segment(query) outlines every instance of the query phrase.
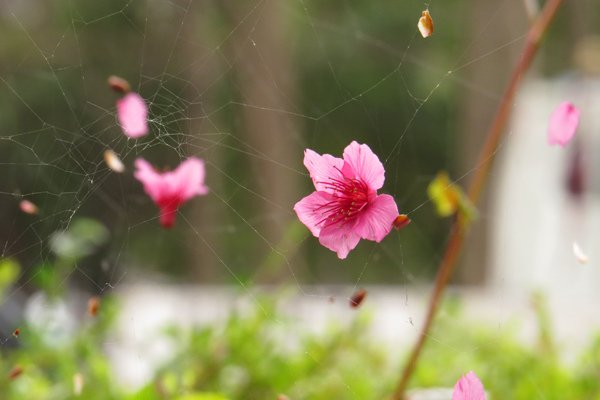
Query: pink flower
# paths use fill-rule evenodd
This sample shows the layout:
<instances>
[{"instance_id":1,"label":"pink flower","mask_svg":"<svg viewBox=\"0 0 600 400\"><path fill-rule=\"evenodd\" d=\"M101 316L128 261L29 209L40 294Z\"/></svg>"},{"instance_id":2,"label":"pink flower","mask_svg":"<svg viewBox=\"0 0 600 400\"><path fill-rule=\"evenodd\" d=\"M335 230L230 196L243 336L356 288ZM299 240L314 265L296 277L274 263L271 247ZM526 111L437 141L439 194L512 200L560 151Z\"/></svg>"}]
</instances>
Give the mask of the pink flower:
<instances>
[{"instance_id":1,"label":"pink flower","mask_svg":"<svg viewBox=\"0 0 600 400\"><path fill-rule=\"evenodd\" d=\"M340 259L346 258L349 252L355 248L361 238L379 242L389 233L398 214L397 207L392 195L377 195L377 190L383 186L385 170L378 158L367 145L353 142L344 149L343 159L337 158L328 154L320 155L309 149L305 150L304 164L308 170L314 184L316 191L299 201L294 207L300 221L305 224L322 245L335 252Z\"/></svg>"},{"instance_id":2,"label":"pink flower","mask_svg":"<svg viewBox=\"0 0 600 400\"><path fill-rule=\"evenodd\" d=\"M455 385L452 400L485 400L486 398L484 388L481 382L477 376L472 370L469 373L461 377Z\"/></svg>"},{"instance_id":3,"label":"pink flower","mask_svg":"<svg viewBox=\"0 0 600 400\"><path fill-rule=\"evenodd\" d=\"M126 135L132 138L138 138L148 134L148 129L147 121L148 109L146 103L140 95L134 92L130 92L123 97L117 100L117 117L123 131Z\"/></svg>"},{"instance_id":4,"label":"pink flower","mask_svg":"<svg viewBox=\"0 0 600 400\"><path fill-rule=\"evenodd\" d=\"M548 143L552 145L557 144L564 147L571 140L575 133L579 122L580 111L571 103L567 101L560 104L553 112L550 117L548 136Z\"/></svg>"},{"instance_id":5,"label":"pink flower","mask_svg":"<svg viewBox=\"0 0 600 400\"><path fill-rule=\"evenodd\" d=\"M165 228L169 228L173 226L175 219L176 213L180 205L195 196L200 195L204 195L208 193L208 188L204 185L205 173L204 162L198 158L190 157L179 165L175 170L162 173L157 172L148 162L140 158L135 161L136 170L134 174L135 178L142 183L146 192L160 209L160 222Z\"/></svg>"}]
</instances>

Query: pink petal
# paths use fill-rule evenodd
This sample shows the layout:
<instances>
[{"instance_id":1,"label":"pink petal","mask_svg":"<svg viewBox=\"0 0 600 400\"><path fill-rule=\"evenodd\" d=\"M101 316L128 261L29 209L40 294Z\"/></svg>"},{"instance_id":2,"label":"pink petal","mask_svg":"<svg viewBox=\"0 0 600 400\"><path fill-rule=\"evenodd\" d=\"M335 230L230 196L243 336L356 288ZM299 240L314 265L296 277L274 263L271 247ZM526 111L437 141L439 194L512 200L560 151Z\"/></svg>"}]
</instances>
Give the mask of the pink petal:
<instances>
[{"instance_id":1,"label":"pink petal","mask_svg":"<svg viewBox=\"0 0 600 400\"><path fill-rule=\"evenodd\" d=\"M360 215L354 228L356 233L364 239L380 242L391 231L394 222L399 213L396 203L392 196L384 194L376 197Z\"/></svg>"},{"instance_id":2,"label":"pink petal","mask_svg":"<svg viewBox=\"0 0 600 400\"><path fill-rule=\"evenodd\" d=\"M355 175L351 178L356 178L365 182L371 190L379 190L383 185L385 177L385 171L383 166L379 159L366 144L359 144L355 141L354 141L345 148L343 156L345 162L350 165ZM344 169L345 174L348 169Z\"/></svg>"},{"instance_id":3,"label":"pink petal","mask_svg":"<svg viewBox=\"0 0 600 400\"><path fill-rule=\"evenodd\" d=\"M485 400L486 398L484 388L481 382L475 373L472 371L466 375L460 378L456 385L455 384L452 400Z\"/></svg>"},{"instance_id":4,"label":"pink petal","mask_svg":"<svg viewBox=\"0 0 600 400\"><path fill-rule=\"evenodd\" d=\"M356 247L360 239L360 237L353 228L353 223L339 225L337 224L327 226L321 230L319 237L319 242L327 248L337 253L338 258L345 259L350 251Z\"/></svg>"},{"instance_id":5,"label":"pink petal","mask_svg":"<svg viewBox=\"0 0 600 400\"><path fill-rule=\"evenodd\" d=\"M548 143L552 145L557 144L564 147L572 138L576 131L579 121L580 112L572 103L565 101L560 104L553 112L550 117L548 136Z\"/></svg>"},{"instance_id":6,"label":"pink petal","mask_svg":"<svg viewBox=\"0 0 600 400\"><path fill-rule=\"evenodd\" d=\"M208 193L208 188L204 185L205 173L205 167L203 161L195 157L190 157L179 165L176 170L173 171L171 180L172 190L178 194L182 199L182 201L186 201L197 195L203 195Z\"/></svg>"},{"instance_id":7,"label":"pink petal","mask_svg":"<svg viewBox=\"0 0 600 400\"><path fill-rule=\"evenodd\" d=\"M32 215L38 214L39 210L37 206L32 202L28 200L22 200L19 204L19 206L22 212Z\"/></svg>"},{"instance_id":8,"label":"pink petal","mask_svg":"<svg viewBox=\"0 0 600 400\"><path fill-rule=\"evenodd\" d=\"M124 133L131 138L138 138L147 134L148 132L147 120L148 110L147 105L139 94L132 92L117 100L117 117Z\"/></svg>"},{"instance_id":9,"label":"pink petal","mask_svg":"<svg viewBox=\"0 0 600 400\"><path fill-rule=\"evenodd\" d=\"M333 200L333 196L326 192L316 191L305 197L295 204L294 210L300 220L311 232L315 237L319 237L324 218L323 209L324 206Z\"/></svg>"},{"instance_id":10,"label":"pink petal","mask_svg":"<svg viewBox=\"0 0 600 400\"><path fill-rule=\"evenodd\" d=\"M142 183L145 191L151 198L154 202L158 202L165 191L169 189L161 174L159 174L145 159L138 158L135 162L136 172L135 170L134 177Z\"/></svg>"},{"instance_id":11,"label":"pink petal","mask_svg":"<svg viewBox=\"0 0 600 400\"><path fill-rule=\"evenodd\" d=\"M330 193L334 191L325 183L330 182L332 178L337 179L341 178L341 171L344 165L344 161L342 159L334 157L328 154L320 155L312 150L306 148L304 155L304 164L308 171L315 187L317 191L322 191Z\"/></svg>"}]
</instances>

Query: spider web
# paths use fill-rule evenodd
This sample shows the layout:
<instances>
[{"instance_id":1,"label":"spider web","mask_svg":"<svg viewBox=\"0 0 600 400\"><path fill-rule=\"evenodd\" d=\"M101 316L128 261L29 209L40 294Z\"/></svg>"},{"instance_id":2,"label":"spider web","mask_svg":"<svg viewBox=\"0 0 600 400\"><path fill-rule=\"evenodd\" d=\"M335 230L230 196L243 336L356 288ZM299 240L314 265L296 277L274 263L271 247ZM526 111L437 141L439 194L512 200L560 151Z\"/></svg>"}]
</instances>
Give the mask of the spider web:
<instances>
[{"instance_id":1,"label":"spider web","mask_svg":"<svg viewBox=\"0 0 600 400\"><path fill-rule=\"evenodd\" d=\"M10 39L2 52L6 61L0 69L3 177L0 193L4 211L3 256L18 259L22 267L20 281L7 296L6 303L29 291L45 266L55 259L50 240L55 232L68 231L80 217L97 219L108 231L108 240L78 263L56 286L100 294L138 283L165 279L203 284L231 285L263 309L255 284L290 287L312 306L326 309L330 298L339 298L336 314L356 288L384 283L396 285L401 331L415 334L422 315L422 304L413 305L410 286L429 280L440 258L450 223L437 220L425 190L439 169L455 171L455 182L464 185L478 165L460 163L462 104L457 100L466 95L493 108L502 94L502 80L489 84L472 73L472 68L520 51L526 32L525 16L504 36L495 34L512 8L522 3L508 0L495 4L475 32L464 31L468 2L402 3L389 1L361 4L338 2L327 4L305 0L288 2L122 1L84 2L63 1L41 4L31 1L4 1L0 8L3 22L2 35ZM391 194L414 222L402 232L392 232L381 245L363 241L345 262L321 246L296 220L292 205L311 190L302 159L304 147L339 156L352 139L369 145L386 166L385 193ZM132 176L133 161L140 156L159 167L173 167L190 155L205 159L210 196L193 199L179 210L175 229L166 232L158 225L158 212ZM106 79L112 73L126 78L150 105L150 135L134 141L123 135L115 119L115 95L107 88ZM421 10L430 7L437 28L433 38L422 39L415 27ZM128 168L122 176L108 169L101 156L109 147L117 153ZM18 211L18 201L28 198L40 207L39 216L26 215ZM443 336L431 339L459 351L478 351L468 346L445 342ZM398 332L392 327L387 337L395 342ZM139 334L143 323L133 320L133 329ZM281 321L282 330L292 329L292 323ZM488 224L492 217L484 212L479 216ZM476 149L481 137L468 145ZM351 394L353 382L345 382Z\"/></svg>"}]
</instances>

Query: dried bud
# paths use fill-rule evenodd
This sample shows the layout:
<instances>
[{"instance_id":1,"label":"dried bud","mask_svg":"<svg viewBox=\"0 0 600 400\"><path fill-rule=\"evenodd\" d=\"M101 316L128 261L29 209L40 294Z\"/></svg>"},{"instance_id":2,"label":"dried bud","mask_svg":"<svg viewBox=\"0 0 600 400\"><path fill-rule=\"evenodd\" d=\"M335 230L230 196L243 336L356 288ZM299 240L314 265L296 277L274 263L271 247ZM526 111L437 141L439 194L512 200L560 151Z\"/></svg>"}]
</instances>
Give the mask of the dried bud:
<instances>
[{"instance_id":1,"label":"dried bud","mask_svg":"<svg viewBox=\"0 0 600 400\"><path fill-rule=\"evenodd\" d=\"M35 204L28 200L22 200L19 204L20 210L25 213L28 214L33 215L37 215L39 211L38 207Z\"/></svg>"},{"instance_id":2,"label":"dried bud","mask_svg":"<svg viewBox=\"0 0 600 400\"><path fill-rule=\"evenodd\" d=\"M21 330L20 332L20 328L16 328L13 333L13 336L16 338L18 338L20 334Z\"/></svg>"},{"instance_id":3,"label":"dried bud","mask_svg":"<svg viewBox=\"0 0 600 400\"><path fill-rule=\"evenodd\" d=\"M409 217L405 214L401 214L396 217L396 218L393 223L394 228L398 230L399 230L405 227L411 223L411 221Z\"/></svg>"},{"instance_id":4,"label":"dried bud","mask_svg":"<svg viewBox=\"0 0 600 400\"><path fill-rule=\"evenodd\" d=\"M364 289L360 289L354 293L350 299L350 306L353 308L358 308L362 303L366 297L367 293L368 292Z\"/></svg>"},{"instance_id":5,"label":"dried bud","mask_svg":"<svg viewBox=\"0 0 600 400\"><path fill-rule=\"evenodd\" d=\"M97 316L100 306L100 299L98 296L94 296L88 300L88 305L87 310L89 315L93 317Z\"/></svg>"},{"instance_id":6,"label":"dried bud","mask_svg":"<svg viewBox=\"0 0 600 400\"><path fill-rule=\"evenodd\" d=\"M423 12L422 10L422 15L419 20L418 24L418 28L423 38L427 38L433 34L434 28L433 21L429 12L429 10L424 10Z\"/></svg>"},{"instance_id":7,"label":"dried bud","mask_svg":"<svg viewBox=\"0 0 600 400\"><path fill-rule=\"evenodd\" d=\"M130 92L131 88L129 82L126 80L120 77L113 75L108 78L108 83L111 88L116 92L124 94Z\"/></svg>"},{"instance_id":8,"label":"dried bud","mask_svg":"<svg viewBox=\"0 0 600 400\"><path fill-rule=\"evenodd\" d=\"M124 165L115 152L109 149L104 152L104 160L108 167L115 172L120 173L124 172L125 171L125 167Z\"/></svg>"},{"instance_id":9,"label":"dried bud","mask_svg":"<svg viewBox=\"0 0 600 400\"><path fill-rule=\"evenodd\" d=\"M23 372L23 368L22 367L17 365L18 366L14 366L10 371L8 376L9 378L9 379L13 380L20 376Z\"/></svg>"}]
</instances>

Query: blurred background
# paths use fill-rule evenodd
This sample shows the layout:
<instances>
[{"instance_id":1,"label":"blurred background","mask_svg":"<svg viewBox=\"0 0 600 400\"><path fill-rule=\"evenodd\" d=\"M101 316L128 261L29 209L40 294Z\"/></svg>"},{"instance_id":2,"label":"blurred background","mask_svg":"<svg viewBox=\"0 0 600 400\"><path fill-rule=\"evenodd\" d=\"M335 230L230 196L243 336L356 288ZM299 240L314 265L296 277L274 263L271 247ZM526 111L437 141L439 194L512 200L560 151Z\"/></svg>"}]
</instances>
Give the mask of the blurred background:
<instances>
[{"instance_id":1,"label":"blurred background","mask_svg":"<svg viewBox=\"0 0 600 400\"><path fill-rule=\"evenodd\" d=\"M2 333L7 339L28 311L49 332L53 297L76 297L75 308L81 312L90 296L119 293L124 311L117 342L126 343L128 329L144 329L144 317L164 301L166 316L181 311L183 320L203 319L211 311L183 310L192 301L202 309L248 297L255 303L255 286L290 292L294 301L309 304L303 313L292 307L291 313L310 326L331 297L345 303L355 287L395 285L375 292L374 308L391 312L381 317L383 334L393 343L402 333L408 346L422 317L427 286L434 277L453 220L440 218L427 196L427 186L442 169L462 188L469 183L483 139L523 45L528 25L541 6L536 0L403 2L228 0L63 1L1 0L0 7L0 211L2 256L12 263L0 312ZM584 304L590 304L600 282L598 240L600 225L598 141L600 94L600 2L596 0L565 1L513 106L514 113L454 280L481 307L473 312L499 324L528 304L534 289L548 297L552 315L581 310L568 332L591 332L600 322ZM302 162L304 148L339 156L352 139L369 145L386 166L385 193L390 193L413 222L402 231L394 231L380 244L364 241L342 262L298 222L292 205L314 189ZM158 212L132 174L134 160L141 156L160 168L175 168L182 159L194 155L205 159L210 195L190 201L180 209L174 229L164 230L158 222ZM137 140L126 138L116 121L115 102L118 97L105 83L109 75L123 76L149 104L150 135ZM547 118L561 100L572 100L583 112L577 139L565 150L546 145ZM419 16L428 6L435 24L434 36L423 40L416 28ZM104 165L103 152L112 148L128 167L124 174L117 174ZM572 253L573 240L582 246L591 261L582 267ZM40 207L37 215L24 214L18 206L24 198ZM153 368L131 377L131 383L144 384ZM54 343L70 321L49 336ZM200 295L190 285L212 286L216 292L201 288ZM125 359L121 361L122 378L130 368ZM349 312L329 309L323 317ZM293 329L284 322L277 325L285 332ZM141 341L132 358L144 352ZM5 349L17 344L6 340Z\"/></svg>"}]
</instances>

